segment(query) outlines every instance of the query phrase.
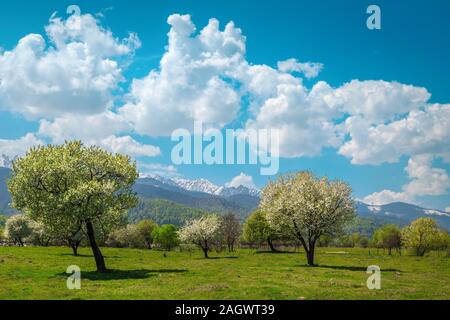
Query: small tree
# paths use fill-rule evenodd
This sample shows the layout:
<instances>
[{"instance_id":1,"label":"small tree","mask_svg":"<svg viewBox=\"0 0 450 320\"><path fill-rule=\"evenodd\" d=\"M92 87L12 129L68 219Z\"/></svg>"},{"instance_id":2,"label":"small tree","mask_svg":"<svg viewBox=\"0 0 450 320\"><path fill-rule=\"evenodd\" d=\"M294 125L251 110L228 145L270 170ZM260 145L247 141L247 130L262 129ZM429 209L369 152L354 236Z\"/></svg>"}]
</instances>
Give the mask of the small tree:
<instances>
[{"instance_id":1,"label":"small tree","mask_svg":"<svg viewBox=\"0 0 450 320\"><path fill-rule=\"evenodd\" d=\"M46 247L49 246L52 237L48 228L44 225L42 223L32 222L31 225L32 232L30 236L29 237L30 242L34 245L42 246Z\"/></svg>"},{"instance_id":2,"label":"small tree","mask_svg":"<svg viewBox=\"0 0 450 320\"><path fill-rule=\"evenodd\" d=\"M449 249L450 247L450 236L446 230L441 230L439 233L439 235L438 240L434 249L444 251Z\"/></svg>"},{"instance_id":3,"label":"small tree","mask_svg":"<svg viewBox=\"0 0 450 320\"><path fill-rule=\"evenodd\" d=\"M352 232L351 239L351 245L353 248L357 247L360 241L361 237L360 233L356 232L354 232L353 234Z\"/></svg>"},{"instance_id":4,"label":"small tree","mask_svg":"<svg viewBox=\"0 0 450 320\"><path fill-rule=\"evenodd\" d=\"M158 228L158 226L154 221L146 219L141 221L136 225L138 232L143 240L145 244L145 245L149 250L150 248L151 250L154 239L152 234L154 230Z\"/></svg>"},{"instance_id":5,"label":"small tree","mask_svg":"<svg viewBox=\"0 0 450 320\"><path fill-rule=\"evenodd\" d=\"M191 221L184 227L179 231L179 236L181 241L195 244L201 248L204 254L205 258L208 258L208 253L211 249L214 241L217 237L220 230L220 218L215 215L208 215L200 218L196 220Z\"/></svg>"},{"instance_id":6,"label":"small tree","mask_svg":"<svg viewBox=\"0 0 450 320\"><path fill-rule=\"evenodd\" d=\"M388 224L376 230L373 237L373 242L377 248L381 248L388 249L388 254L391 255L392 253L392 249L397 249L398 251L401 247L401 231L397 226L392 224Z\"/></svg>"},{"instance_id":7,"label":"small tree","mask_svg":"<svg viewBox=\"0 0 450 320\"><path fill-rule=\"evenodd\" d=\"M270 225L278 230L292 234L301 242L306 253L308 265L314 266L315 247L318 240L323 234L333 234L341 230L345 223L352 220L355 215L355 206L351 195L353 190L345 183L340 181L330 181L326 178L319 179L309 172L301 172L282 176L277 181L269 183L262 192L261 209L267 213L267 218Z\"/></svg>"},{"instance_id":8,"label":"small tree","mask_svg":"<svg viewBox=\"0 0 450 320\"><path fill-rule=\"evenodd\" d=\"M12 241L15 245L24 246L25 242L25 239L31 235L33 231L32 226L32 222L27 216L23 215L16 215L11 217L6 221L5 228L5 239Z\"/></svg>"},{"instance_id":9,"label":"small tree","mask_svg":"<svg viewBox=\"0 0 450 320\"><path fill-rule=\"evenodd\" d=\"M125 248L129 246L129 243L127 229L126 227L112 231L109 235L106 244L111 247L116 248Z\"/></svg>"},{"instance_id":10,"label":"small tree","mask_svg":"<svg viewBox=\"0 0 450 320\"><path fill-rule=\"evenodd\" d=\"M136 225L130 224L123 228L114 231L110 233L109 238L108 236L107 244L113 247L124 248L142 248L146 247L145 239Z\"/></svg>"},{"instance_id":11,"label":"small tree","mask_svg":"<svg viewBox=\"0 0 450 320\"><path fill-rule=\"evenodd\" d=\"M275 249L274 241L281 239L281 234L274 228L270 226L266 218L266 214L261 210L257 210L249 217L244 225L243 232L244 240L248 242L260 245L263 243L267 243L272 252L277 252L276 247Z\"/></svg>"},{"instance_id":12,"label":"small tree","mask_svg":"<svg viewBox=\"0 0 450 320\"><path fill-rule=\"evenodd\" d=\"M80 141L66 143L59 146L51 145L32 148L24 157L14 161L11 178L7 184L12 197L12 206L17 209L30 215L31 218L53 229L66 225L71 226L82 225L86 232L95 260L98 272L106 271L105 261L98 244L96 236L102 229L104 225L109 226L119 222L127 211L137 204L137 197L131 188L138 177L135 163L132 163L128 156L110 153L97 147L84 147Z\"/></svg>"},{"instance_id":13,"label":"small tree","mask_svg":"<svg viewBox=\"0 0 450 320\"><path fill-rule=\"evenodd\" d=\"M227 245L229 252L234 252L235 245L240 237L242 232L241 225L237 216L233 213L229 213L222 216L221 221L221 234L224 240Z\"/></svg>"},{"instance_id":14,"label":"small tree","mask_svg":"<svg viewBox=\"0 0 450 320\"><path fill-rule=\"evenodd\" d=\"M153 230L153 238L155 243L159 245L164 249L169 251L173 248L179 245L180 240L179 239L178 234L178 230L176 226L171 224L162 225L162 226Z\"/></svg>"},{"instance_id":15,"label":"small tree","mask_svg":"<svg viewBox=\"0 0 450 320\"><path fill-rule=\"evenodd\" d=\"M440 237L440 231L438 227L436 222L431 218L419 218L403 229L401 234L402 240L403 245L414 250L415 254L418 256L423 256L429 251L433 249L439 241Z\"/></svg>"},{"instance_id":16,"label":"small tree","mask_svg":"<svg viewBox=\"0 0 450 320\"><path fill-rule=\"evenodd\" d=\"M358 245L361 248L367 248L369 245L369 240L366 236L362 235L360 239Z\"/></svg>"},{"instance_id":17,"label":"small tree","mask_svg":"<svg viewBox=\"0 0 450 320\"><path fill-rule=\"evenodd\" d=\"M67 230L67 232L60 236L63 242L64 241L71 248L74 256L78 256L78 249L85 238L85 235L82 229L82 228L81 224L79 227L69 230Z\"/></svg>"}]
</instances>

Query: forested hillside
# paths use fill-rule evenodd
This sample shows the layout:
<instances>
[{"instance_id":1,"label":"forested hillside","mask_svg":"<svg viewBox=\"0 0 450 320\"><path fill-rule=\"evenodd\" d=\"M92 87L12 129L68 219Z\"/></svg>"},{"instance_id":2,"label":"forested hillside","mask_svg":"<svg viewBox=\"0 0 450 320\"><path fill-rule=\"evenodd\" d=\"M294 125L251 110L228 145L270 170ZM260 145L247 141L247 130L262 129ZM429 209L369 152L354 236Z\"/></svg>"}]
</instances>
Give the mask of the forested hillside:
<instances>
[{"instance_id":1,"label":"forested hillside","mask_svg":"<svg viewBox=\"0 0 450 320\"><path fill-rule=\"evenodd\" d=\"M160 199L142 199L137 207L133 209L129 212L129 220L131 223L135 223L145 219L151 219L160 225L167 224L173 224L178 226L182 226L188 221L199 217L205 214L204 211L192 208L166 200Z\"/></svg>"}]
</instances>

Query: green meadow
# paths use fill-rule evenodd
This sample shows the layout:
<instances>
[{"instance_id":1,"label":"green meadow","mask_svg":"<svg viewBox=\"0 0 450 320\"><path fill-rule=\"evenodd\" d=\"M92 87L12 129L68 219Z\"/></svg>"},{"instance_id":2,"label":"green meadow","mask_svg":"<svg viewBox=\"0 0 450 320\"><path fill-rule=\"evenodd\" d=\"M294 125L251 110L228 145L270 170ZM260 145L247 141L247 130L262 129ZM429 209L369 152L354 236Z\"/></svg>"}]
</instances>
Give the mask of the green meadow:
<instances>
[{"instance_id":1,"label":"green meadow","mask_svg":"<svg viewBox=\"0 0 450 320\"><path fill-rule=\"evenodd\" d=\"M68 248L16 247L0 247L0 299L189 299L258 299L289 299L293 300L314 299L450 299L450 260L444 252L433 252L425 257L417 257L404 254L388 256L382 250L366 249L318 248L317 267L307 267L304 253L270 253L247 249L241 249L234 253L213 253L210 259L203 259L200 251L186 252L166 252L151 250L115 249L104 248L107 266L111 271L105 274L97 274L94 260L89 249L81 248L79 257L74 257ZM64 273L69 265L78 265L82 272L81 290L68 290L66 284L68 275ZM381 290L369 290L365 284L370 275L365 272L369 265L378 265L381 269Z\"/></svg>"}]
</instances>

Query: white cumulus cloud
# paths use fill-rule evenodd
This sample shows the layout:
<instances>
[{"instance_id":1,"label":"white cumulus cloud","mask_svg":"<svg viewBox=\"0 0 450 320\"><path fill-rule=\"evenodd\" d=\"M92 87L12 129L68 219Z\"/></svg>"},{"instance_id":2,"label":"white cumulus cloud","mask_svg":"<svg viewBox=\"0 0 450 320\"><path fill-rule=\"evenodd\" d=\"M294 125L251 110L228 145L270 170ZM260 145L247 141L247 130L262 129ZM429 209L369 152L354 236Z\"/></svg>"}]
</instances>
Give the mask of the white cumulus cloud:
<instances>
[{"instance_id":1,"label":"white cumulus cloud","mask_svg":"<svg viewBox=\"0 0 450 320\"><path fill-rule=\"evenodd\" d=\"M352 163L357 164L380 164L384 162L397 162L401 156L413 156L427 153L441 156L445 159L444 155L450 150L450 111L450 105L443 105L436 104L429 105L422 109L412 111L404 118L394 121L371 126L371 125L362 118L358 117L354 117L347 119L345 126L351 137L339 150L341 154L352 159Z\"/></svg>"},{"instance_id":2,"label":"white cumulus cloud","mask_svg":"<svg viewBox=\"0 0 450 320\"><path fill-rule=\"evenodd\" d=\"M323 64L319 63L314 63L310 62L302 63L296 59L292 58L290 59L278 62L278 70L283 72L291 73L296 72L304 74L307 79L311 79L317 77L323 69Z\"/></svg>"},{"instance_id":3,"label":"white cumulus cloud","mask_svg":"<svg viewBox=\"0 0 450 320\"><path fill-rule=\"evenodd\" d=\"M156 175L156 176L167 177L179 177L180 175L176 167L172 165L165 165L157 163L146 163L138 162L138 169L140 172L140 176L143 177L152 177Z\"/></svg>"},{"instance_id":4,"label":"white cumulus cloud","mask_svg":"<svg viewBox=\"0 0 450 320\"><path fill-rule=\"evenodd\" d=\"M410 179L408 183L403 186L401 192L397 192L389 190L383 190L367 196L362 200L367 203L379 205L399 201L417 203L417 197L424 196L435 196L447 194L450 187L450 179L445 169L432 167L434 157L429 154L424 154L422 155L414 156L408 161L408 165L405 169Z\"/></svg>"},{"instance_id":5,"label":"white cumulus cloud","mask_svg":"<svg viewBox=\"0 0 450 320\"><path fill-rule=\"evenodd\" d=\"M412 179L404 188L405 193L415 196L416 195L432 195L430 196L444 195L450 187L450 179L445 169L432 167L433 155L422 155L413 157L409 161L406 170L410 178Z\"/></svg>"},{"instance_id":6,"label":"white cumulus cloud","mask_svg":"<svg viewBox=\"0 0 450 320\"><path fill-rule=\"evenodd\" d=\"M112 91L117 89L120 82L124 80L121 60L131 55L140 44L136 34L131 34L128 38L121 40L114 38L111 32L101 27L96 19L90 14L79 16L73 15L65 21L53 16L45 30L49 39L48 43L41 34L30 34L21 39L14 49L0 53L0 106L11 112L19 113L30 119L38 119L44 117L51 118L67 114L73 114L82 115L99 113L111 107L113 103Z\"/></svg>"},{"instance_id":7,"label":"white cumulus cloud","mask_svg":"<svg viewBox=\"0 0 450 320\"><path fill-rule=\"evenodd\" d=\"M410 196L403 192L396 192L389 190L381 190L383 191L373 193L373 194L366 196L363 200L363 202L373 205L380 205L389 204L395 202L403 202L410 203L414 202L413 198L410 197Z\"/></svg>"},{"instance_id":8,"label":"white cumulus cloud","mask_svg":"<svg viewBox=\"0 0 450 320\"><path fill-rule=\"evenodd\" d=\"M130 136L123 136L119 137L115 136L108 136L95 144L110 150L115 153L118 153L130 155L132 157L152 157L161 155L161 151L159 147L154 147L156 146L142 144L135 140Z\"/></svg>"},{"instance_id":9,"label":"white cumulus cloud","mask_svg":"<svg viewBox=\"0 0 450 320\"><path fill-rule=\"evenodd\" d=\"M160 70L152 70L144 79L135 79L132 84L129 101L120 111L134 126L138 133L155 136L170 135L173 130L180 128L192 128L195 121L201 121L206 124L223 126L236 118L241 103L240 94L225 74L227 70L241 62L245 53L245 39L233 23L228 23L222 32L219 28L219 22L212 18L208 24L199 34L195 34L196 29L189 15L180 15L176 14L167 18L171 28L169 35L169 42L167 50L160 63Z\"/></svg>"},{"instance_id":10,"label":"white cumulus cloud","mask_svg":"<svg viewBox=\"0 0 450 320\"><path fill-rule=\"evenodd\" d=\"M254 182L252 176L247 175L243 173L239 174L241 175L235 177L229 182L224 185L227 187L233 187L237 188L241 186L243 186L252 189L256 189L256 186Z\"/></svg>"},{"instance_id":11,"label":"white cumulus cloud","mask_svg":"<svg viewBox=\"0 0 450 320\"><path fill-rule=\"evenodd\" d=\"M10 159L13 159L18 156L23 156L30 148L41 145L44 145L44 142L39 139L32 133L29 133L24 136L18 139L8 140L0 139L0 156L5 156Z\"/></svg>"}]
</instances>

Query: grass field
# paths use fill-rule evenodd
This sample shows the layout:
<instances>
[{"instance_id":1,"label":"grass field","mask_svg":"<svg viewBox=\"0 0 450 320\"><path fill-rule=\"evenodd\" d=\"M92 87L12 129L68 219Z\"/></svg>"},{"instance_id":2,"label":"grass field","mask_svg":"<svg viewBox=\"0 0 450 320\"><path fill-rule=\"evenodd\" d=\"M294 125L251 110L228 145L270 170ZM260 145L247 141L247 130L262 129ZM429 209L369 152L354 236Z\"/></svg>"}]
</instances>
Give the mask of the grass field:
<instances>
[{"instance_id":1,"label":"grass field","mask_svg":"<svg viewBox=\"0 0 450 320\"><path fill-rule=\"evenodd\" d=\"M103 249L108 267L115 271L105 274L96 273L93 259L88 249L81 249L82 256L74 258L68 248L30 248L0 247L0 299L273 299L450 299L450 259L442 253L420 258L412 256L386 256L372 248L370 256L368 249L342 249L320 248L317 255L318 267L307 267L304 255L300 253L258 253L253 250L240 250L236 253L212 254L212 259L204 260L200 252L169 252L165 258L162 251L119 249ZM374 291L366 289L366 269L369 265L378 265L382 270L382 289ZM82 271L82 290L67 290L65 270L70 265L78 265Z\"/></svg>"}]
</instances>

